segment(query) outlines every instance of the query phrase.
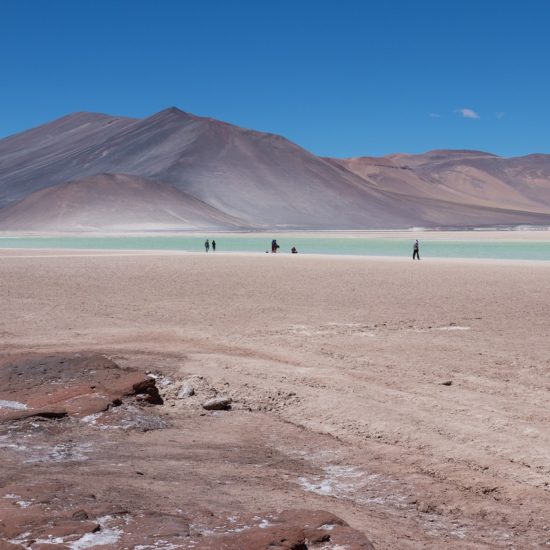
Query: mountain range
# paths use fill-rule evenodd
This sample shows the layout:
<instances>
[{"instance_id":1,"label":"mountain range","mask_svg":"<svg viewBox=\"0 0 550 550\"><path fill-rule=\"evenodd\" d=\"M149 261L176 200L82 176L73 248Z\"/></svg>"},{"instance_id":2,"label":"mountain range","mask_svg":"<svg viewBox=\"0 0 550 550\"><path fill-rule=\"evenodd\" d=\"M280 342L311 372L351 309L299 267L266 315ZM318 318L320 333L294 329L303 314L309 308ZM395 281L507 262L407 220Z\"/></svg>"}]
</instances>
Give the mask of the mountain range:
<instances>
[{"instance_id":1,"label":"mountain range","mask_svg":"<svg viewBox=\"0 0 550 550\"><path fill-rule=\"evenodd\" d=\"M313 230L439 228L462 228L529 225L550 226L550 155L537 154L509 159L478 151L442 150L416 155L397 154L388 156L341 159L319 157L280 136L241 128L224 122L169 108L143 120L92 113L75 113L49 123L0 140L0 230L27 231L238 230Z\"/></svg>"}]
</instances>

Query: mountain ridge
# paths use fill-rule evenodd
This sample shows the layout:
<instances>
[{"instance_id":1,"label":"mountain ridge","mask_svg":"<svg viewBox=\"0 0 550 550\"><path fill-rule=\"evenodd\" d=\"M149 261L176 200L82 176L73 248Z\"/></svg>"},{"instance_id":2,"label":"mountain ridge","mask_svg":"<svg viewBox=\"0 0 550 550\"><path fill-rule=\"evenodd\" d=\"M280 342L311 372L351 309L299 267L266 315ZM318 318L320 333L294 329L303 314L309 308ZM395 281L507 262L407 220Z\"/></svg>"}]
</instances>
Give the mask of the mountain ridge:
<instances>
[{"instance_id":1,"label":"mountain ridge","mask_svg":"<svg viewBox=\"0 0 550 550\"><path fill-rule=\"evenodd\" d=\"M169 186L213 208L212 212L223 213L227 218L227 228L235 228L235 219L242 228L301 229L388 229L392 228L524 224L550 224L550 155L538 154L509 158L474 150L434 150L418 155L397 154L380 157L359 157L340 159L319 157L282 136L256 131L170 107L145 118L115 117L101 113L78 112L0 140L0 227L7 227L8 222L29 227L43 217L27 208L42 196L34 193L56 186L56 201L50 202L53 217L60 221L53 204L64 203L60 193L69 191L62 184L103 174L117 174L150 182L146 187L141 181L145 201L151 201L152 185L158 182L159 193L167 199L164 186ZM72 203L73 216L90 216L85 204ZM127 212L129 224L138 209L135 196L131 195L134 214ZM35 198L23 208L15 206L32 194ZM26 218L15 223L15 211ZM216 227L220 219L217 214L212 221ZM126 178L124 187L128 192L131 187ZM115 194L122 203L123 195Z\"/></svg>"}]
</instances>

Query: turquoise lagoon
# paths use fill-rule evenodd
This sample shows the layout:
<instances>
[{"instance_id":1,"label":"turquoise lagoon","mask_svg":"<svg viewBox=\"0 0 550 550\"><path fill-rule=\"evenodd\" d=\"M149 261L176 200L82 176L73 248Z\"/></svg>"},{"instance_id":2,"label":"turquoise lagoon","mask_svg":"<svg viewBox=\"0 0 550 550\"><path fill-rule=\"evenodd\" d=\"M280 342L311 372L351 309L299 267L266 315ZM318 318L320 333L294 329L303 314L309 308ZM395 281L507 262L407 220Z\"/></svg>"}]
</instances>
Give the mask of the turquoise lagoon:
<instances>
[{"instance_id":1,"label":"turquoise lagoon","mask_svg":"<svg viewBox=\"0 0 550 550\"><path fill-rule=\"evenodd\" d=\"M12 236L0 237L0 248L47 249L122 250L193 251L204 251L203 243L206 237L215 238L219 252L251 252L264 253L270 249L271 238L276 238L281 247L280 252L288 253L293 245L303 254L318 254L405 257L412 255L413 234L410 238L361 236L307 236L279 234L271 235L238 234L208 235L203 236L191 235L103 236ZM470 240L463 235L458 239L432 239L428 237L421 239L421 256L428 258L462 258L528 260L550 260L550 233L548 240L506 240L505 235L495 240L482 240L479 235Z\"/></svg>"}]
</instances>

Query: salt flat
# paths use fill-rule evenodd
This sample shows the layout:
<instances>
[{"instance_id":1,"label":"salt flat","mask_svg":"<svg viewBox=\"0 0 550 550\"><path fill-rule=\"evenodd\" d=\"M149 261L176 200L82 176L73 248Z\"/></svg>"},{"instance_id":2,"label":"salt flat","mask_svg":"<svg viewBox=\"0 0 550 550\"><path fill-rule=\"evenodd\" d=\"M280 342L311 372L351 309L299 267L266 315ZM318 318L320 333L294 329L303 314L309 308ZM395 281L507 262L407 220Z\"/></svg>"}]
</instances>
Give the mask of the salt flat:
<instances>
[{"instance_id":1,"label":"salt flat","mask_svg":"<svg viewBox=\"0 0 550 550\"><path fill-rule=\"evenodd\" d=\"M234 411L200 417L167 398L164 414L173 422L170 429L125 436L125 448L106 444L101 451L87 451L87 461L68 465L44 464L28 469L16 460L17 450L7 444L0 448L11 481L29 485L36 472L72 486L75 496L92 484L105 500L111 497L107 485L119 486L119 503L128 505L137 497L167 511L188 504L230 513L299 507L332 511L366 534L377 548L451 548L540 547L550 542L550 511L549 356L550 265L544 263L427 260L423 261L289 255L67 252L63 251L0 251L1 341L4 358L16 353L103 352L123 365L152 370L175 380L198 375L233 397ZM129 480L127 464L144 473L147 479ZM111 472L103 482L94 475L94 467ZM139 447L137 455L127 455L132 444ZM183 465L193 476L181 475Z\"/></svg>"}]
</instances>

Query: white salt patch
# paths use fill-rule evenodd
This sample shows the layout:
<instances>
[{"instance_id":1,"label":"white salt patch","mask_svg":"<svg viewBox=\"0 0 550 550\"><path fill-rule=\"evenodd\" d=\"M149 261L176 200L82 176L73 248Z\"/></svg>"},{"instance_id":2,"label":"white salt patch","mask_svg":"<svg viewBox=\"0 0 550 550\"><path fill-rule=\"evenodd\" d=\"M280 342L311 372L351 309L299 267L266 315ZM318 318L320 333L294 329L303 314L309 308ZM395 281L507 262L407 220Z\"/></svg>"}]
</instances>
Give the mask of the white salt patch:
<instances>
[{"instance_id":1,"label":"white salt patch","mask_svg":"<svg viewBox=\"0 0 550 550\"><path fill-rule=\"evenodd\" d=\"M11 494L7 494L2 498L7 499L15 499L20 498L19 495Z\"/></svg>"},{"instance_id":2,"label":"white salt patch","mask_svg":"<svg viewBox=\"0 0 550 550\"><path fill-rule=\"evenodd\" d=\"M352 466L328 465L323 468L325 475L321 475L306 477L300 477L298 481L303 490L325 496L331 496L341 499L351 500L359 504L391 504L399 506L406 500L406 496L398 494L395 488L395 481L383 478L376 474L369 474Z\"/></svg>"},{"instance_id":3,"label":"white salt patch","mask_svg":"<svg viewBox=\"0 0 550 550\"><path fill-rule=\"evenodd\" d=\"M92 425L96 425L97 421L97 419L103 414L101 413L94 413L96 414L91 414L86 416L81 419L84 422Z\"/></svg>"},{"instance_id":4,"label":"white salt patch","mask_svg":"<svg viewBox=\"0 0 550 550\"><path fill-rule=\"evenodd\" d=\"M26 404L15 401L4 400L0 400L0 408L3 408L15 410L25 410L28 408Z\"/></svg>"},{"instance_id":5,"label":"white salt patch","mask_svg":"<svg viewBox=\"0 0 550 550\"><path fill-rule=\"evenodd\" d=\"M16 538L9 540L10 543L15 544L24 544L31 535L31 532L24 532L16 537Z\"/></svg>"},{"instance_id":6,"label":"white salt patch","mask_svg":"<svg viewBox=\"0 0 550 550\"><path fill-rule=\"evenodd\" d=\"M73 550L80 550L86 548L91 548L96 546L116 544L124 532L118 528L110 528L106 526L113 518L110 516L105 516L98 519L98 522L101 527L101 530L95 533L88 533L76 541L69 543L68 549Z\"/></svg>"},{"instance_id":7,"label":"white salt patch","mask_svg":"<svg viewBox=\"0 0 550 550\"><path fill-rule=\"evenodd\" d=\"M301 487L307 491L312 492L323 495L328 495L332 494L333 490L332 480L326 479L317 483L314 479L313 482L304 477L300 477L299 480Z\"/></svg>"},{"instance_id":8,"label":"white salt patch","mask_svg":"<svg viewBox=\"0 0 550 550\"><path fill-rule=\"evenodd\" d=\"M460 331L469 330L472 328L468 326L449 326L447 327L440 327L436 330L449 331Z\"/></svg>"},{"instance_id":9,"label":"white salt patch","mask_svg":"<svg viewBox=\"0 0 550 550\"><path fill-rule=\"evenodd\" d=\"M173 382L169 377L159 374L149 373L147 376L157 381L160 386L165 387L172 384Z\"/></svg>"},{"instance_id":10,"label":"white salt patch","mask_svg":"<svg viewBox=\"0 0 550 550\"><path fill-rule=\"evenodd\" d=\"M247 530L251 528L251 526L241 526L243 527L238 527L231 529L227 529L226 532L239 533Z\"/></svg>"},{"instance_id":11,"label":"white salt patch","mask_svg":"<svg viewBox=\"0 0 550 550\"><path fill-rule=\"evenodd\" d=\"M37 446L32 449L32 453L27 453L30 455L23 463L40 463L55 462L78 461L83 461L88 460L86 453L90 452L92 448L91 444L84 444L62 443L53 447L41 446Z\"/></svg>"},{"instance_id":12,"label":"white salt patch","mask_svg":"<svg viewBox=\"0 0 550 550\"><path fill-rule=\"evenodd\" d=\"M53 545L62 544L65 542L63 537L52 537L50 536L46 539L37 539L31 544L48 544Z\"/></svg>"},{"instance_id":13,"label":"white salt patch","mask_svg":"<svg viewBox=\"0 0 550 550\"><path fill-rule=\"evenodd\" d=\"M5 436L0 436L0 448L12 448L20 450L26 450L26 447L23 446L18 444L9 442L9 436L3 435Z\"/></svg>"},{"instance_id":14,"label":"white salt patch","mask_svg":"<svg viewBox=\"0 0 550 550\"><path fill-rule=\"evenodd\" d=\"M267 528L270 524L267 519L261 519L263 520L259 523L258 527L263 529Z\"/></svg>"},{"instance_id":15,"label":"white salt patch","mask_svg":"<svg viewBox=\"0 0 550 550\"><path fill-rule=\"evenodd\" d=\"M180 545L176 545L163 540L158 540L160 541L156 541L154 545L138 545L134 547L133 546L134 550L176 550L182 547Z\"/></svg>"},{"instance_id":16,"label":"white salt patch","mask_svg":"<svg viewBox=\"0 0 550 550\"><path fill-rule=\"evenodd\" d=\"M21 500L16 502L16 504L20 506L22 508L26 508L30 506L31 504L31 502Z\"/></svg>"}]
</instances>

